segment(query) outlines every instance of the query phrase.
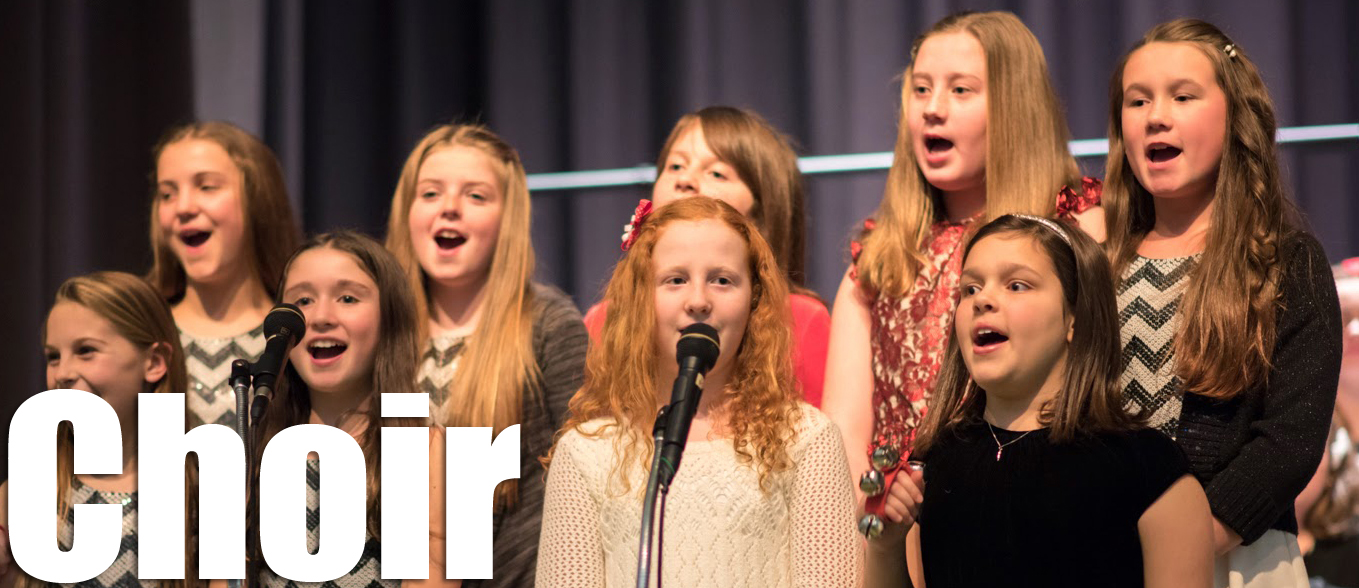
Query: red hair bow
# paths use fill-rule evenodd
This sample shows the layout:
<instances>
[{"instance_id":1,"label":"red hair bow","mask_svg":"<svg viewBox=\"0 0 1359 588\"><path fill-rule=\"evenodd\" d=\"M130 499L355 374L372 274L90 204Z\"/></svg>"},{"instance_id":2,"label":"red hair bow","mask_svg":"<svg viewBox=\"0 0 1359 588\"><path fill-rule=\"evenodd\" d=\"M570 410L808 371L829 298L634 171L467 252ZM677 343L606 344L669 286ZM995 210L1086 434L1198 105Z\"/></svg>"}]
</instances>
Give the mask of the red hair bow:
<instances>
[{"instance_id":1,"label":"red hair bow","mask_svg":"<svg viewBox=\"0 0 1359 588\"><path fill-rule=\"evenodd\" d=\"M631 218L629 223L624 226L621 248L623 252L627 252L635 242L640 228L646 218L653 210L652 201L643 198L639 202Z\"/></svg>"}]
</instances>

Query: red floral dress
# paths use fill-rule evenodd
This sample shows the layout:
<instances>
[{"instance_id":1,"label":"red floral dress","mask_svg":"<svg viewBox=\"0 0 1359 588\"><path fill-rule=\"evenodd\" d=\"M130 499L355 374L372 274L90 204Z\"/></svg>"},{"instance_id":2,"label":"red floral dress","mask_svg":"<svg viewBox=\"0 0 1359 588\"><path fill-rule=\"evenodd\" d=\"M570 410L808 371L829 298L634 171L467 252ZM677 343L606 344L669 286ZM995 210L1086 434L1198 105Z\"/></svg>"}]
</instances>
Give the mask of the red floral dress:
<instances>
[{"instance_id":1,"label":"red floral dress","mask_svg":"<svg viewBox=\"0 0 1359 588\"><path fill-rule=\"evenodd\" d=\"M940 221L929 227L922 249L925 259L910 290L902 297L870 294L871 346L872 350L874 431L868 453L881 446L894 448L905 460L916 429L922 421L930 393L936 382L944 357L958 299L964 237L981 215L960 222ZM1066 186L1057 195L1057 218L1073 222L1072 216L1099 204L1102 192L1100 180L1084 177L1080 193ZM857 261L861 248L857 241L851 244L852 257ZM865 234L874 228L874 220L864 221Z\"/></svg>"}]
</instances>

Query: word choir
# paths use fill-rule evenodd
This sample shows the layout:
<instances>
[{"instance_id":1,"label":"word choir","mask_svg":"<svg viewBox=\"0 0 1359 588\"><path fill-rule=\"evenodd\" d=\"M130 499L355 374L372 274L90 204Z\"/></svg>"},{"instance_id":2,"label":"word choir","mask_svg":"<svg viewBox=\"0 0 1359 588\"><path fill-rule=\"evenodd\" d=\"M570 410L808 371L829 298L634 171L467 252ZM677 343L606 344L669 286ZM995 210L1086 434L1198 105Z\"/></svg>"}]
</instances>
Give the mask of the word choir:
<instances>
[{"instance_id":1,"label":"word choir","mask_svg":"<svg viewBox=\"0 0 1359 588\"><path fill-rule=\"evenodd\" d=\"M190 451L198 456L200 505L213 505L199 510L199 565L202 579L228 579L245 577L246 453L241 438L227 426L211 424L185 431L185 394L143 393L138 399L139 577L143 579L182 579L185 572L185 461ZM63 420L74 426L74 473L96 475L122 473L120 422L109 404L92 393L68 389L46 390L22 403L10 426L9 533L15 562L32 577L53 583L75 583L93 578L111 565L118 553L122 526L122 504L75 504L72 550L60 550L50 516L56 491L56 445L35 446L14 440L55 439L52 433ZM350 434L328 425L308 424L287 427L265 446L260 463L260 536L264 560L279 576L298 581L327 581L346 574L360 558L365 543L366 507L365 457ZM500 481L519 477L520 427L514 424L493 440L490 427L454 427L446 430L446 471L455 473L446 485L447 578L490 578L492 573L492 495ZM423 579L428 576L430 431L427 427L381 427L381 493L382 578ZM319 456L324 493L320 493L320 548L314 555L307 550L304 484L308 454ZM382 394L382 417L427 417L428 394Z\"/></svg>"}]
</instances>

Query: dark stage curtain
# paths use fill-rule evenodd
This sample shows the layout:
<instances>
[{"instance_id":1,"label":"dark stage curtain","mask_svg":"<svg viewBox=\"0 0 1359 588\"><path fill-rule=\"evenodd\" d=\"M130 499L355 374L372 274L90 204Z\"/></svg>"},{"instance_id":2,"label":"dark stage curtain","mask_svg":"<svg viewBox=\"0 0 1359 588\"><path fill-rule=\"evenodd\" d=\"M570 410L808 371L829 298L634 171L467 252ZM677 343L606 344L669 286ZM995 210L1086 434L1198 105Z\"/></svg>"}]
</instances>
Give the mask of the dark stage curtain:
<instances>
[{"instance_id":1,"label":"dark stage curtain","mask_svg":"<svg viewBox=\"0 0 1359 588\"><path fill-rule=\"evenodd\" d=\"M7 440L11 414L25 398L45 388L41 333L44 316L57 286L67 277L103 269L144 273L150 262L148 238L150 150L166 127L193 116L188 5L181 2L36 0L0 2L0 167L5 213L0 216L0 246L6 270L0 309L0 352L4 389L0 396L0 434ZM8 451L0 464L0 473L7 472Z\"/></svg>"},{"instance_id":2,"label":"dark stage curtain","mask_svg":"<svg viewBox=\"0 0 1359 588\"><path fill-rule=\"evenodd\" d=\"M717 102L754 108L791 136L805 155L889 151L895 135L899 80L912 39L936 20L959 9L1010 9L1029 25L1045 48L1075 139L1106 136L1108 75L1116 61L1148 27L1177 16L1194 16L1217 23L1262 67L1284 126L1359 122L1359 5L1349 1L1223 0L1018 1L896 0L703 0L640 2L634 0L300 1L87 2L26 0L0 4L0 58L7 83L0 102L4 175L13 205L1 237L16 269L6 290L4 370L10 377L4 415L41 385L39 324L55 284L69 275L100 268L145 269L148 150L163 128L190 115L234 122L259 134L279 153L308 232L354 226L380 237L399 167L409 149L430 126L453 119L483 121L517 147L531 173L650 164L672 124L683 113ZM583 308L596 300L618 254L619 235L634 205L650 189L630 187L535 194L534 234L540 278L567 290ZM1347 141L1284 148L1290 187L1333 260L1359 253L1359 204L1351 204L1359 178L1359 143ZM848 236L881 199L885 172L809 177L808 284L829 301L845 269ZM1102 176L1103 159L1082 162L1093 175Z\"/></svg>"}]
</instances>

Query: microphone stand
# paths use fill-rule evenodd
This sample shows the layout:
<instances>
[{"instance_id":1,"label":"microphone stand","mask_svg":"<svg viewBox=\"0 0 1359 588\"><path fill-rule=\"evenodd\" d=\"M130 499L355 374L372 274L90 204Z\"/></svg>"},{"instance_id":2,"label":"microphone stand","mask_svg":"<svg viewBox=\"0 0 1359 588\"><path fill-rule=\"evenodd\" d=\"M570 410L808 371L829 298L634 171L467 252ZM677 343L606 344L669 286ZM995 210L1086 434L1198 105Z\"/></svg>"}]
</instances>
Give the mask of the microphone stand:
<instances>
[{"instance_id":1,"label":"microphone stand","mask_svg":"<svg viewBox=\"0 0 1359 588\"><path fill-rule=\"evenodd\" d=\"M236 431L242 440L245 453L245 479L247 503L247 509L251 483L250 482L251 463L253 459L250 430L251 426L246 408L252 385L251 363L244 359L238 359L233 362L229 381L235 395L237 420ZM244 579L228 579L228 588L241 588L244 584ZM249 527L249 516L247 512L246 526Z\"/></svg>"},{"instance_id":2,"label":"microphone stand","mask_svg":"<svg viewBox=\"0 0 1359 588\"><path fill-rule=\"evenodd\" d=\"M665 423L671 405L660 408L653 429L653 458L645 492L641 522L639 552L636 588L648 588L651 563L652 541L658 488L663 493L668 493L668 485L662 488L660 479L661 449L665 433ZM657 587L661 585L660 570L658 565ZM659 553L660 546L658 541L657 549Z\"/></svg>"}]
</instances>

